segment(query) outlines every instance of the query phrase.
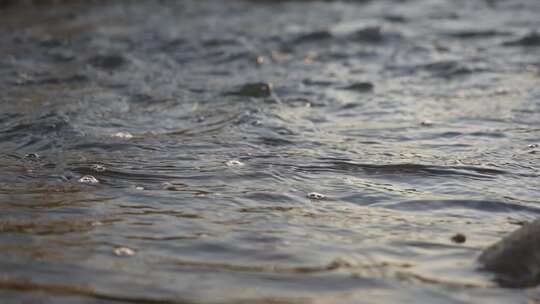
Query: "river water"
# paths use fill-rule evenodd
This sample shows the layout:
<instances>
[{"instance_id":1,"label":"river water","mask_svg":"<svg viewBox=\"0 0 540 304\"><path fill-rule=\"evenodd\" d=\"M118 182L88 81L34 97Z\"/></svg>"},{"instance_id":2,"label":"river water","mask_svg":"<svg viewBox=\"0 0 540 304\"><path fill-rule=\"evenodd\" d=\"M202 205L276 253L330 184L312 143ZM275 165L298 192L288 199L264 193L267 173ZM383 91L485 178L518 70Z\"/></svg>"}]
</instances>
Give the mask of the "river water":
<instances>
[{"instance_id":1,"label":"river water","mask_svg":"<svg viewBox=\"0 0 540 304\"><path fill-rule=\"evenodd\" d=\"M540 10L537 0L495 1L438 0L328 1L183 0L171 1L94 2L89 4L7 7L0 11L0 290L2 303L529 303L540 298L539 289L503 289L494 284L492 274L478 270L476 259L483 249L540 214Z\"/></svg>"}]
</instances>

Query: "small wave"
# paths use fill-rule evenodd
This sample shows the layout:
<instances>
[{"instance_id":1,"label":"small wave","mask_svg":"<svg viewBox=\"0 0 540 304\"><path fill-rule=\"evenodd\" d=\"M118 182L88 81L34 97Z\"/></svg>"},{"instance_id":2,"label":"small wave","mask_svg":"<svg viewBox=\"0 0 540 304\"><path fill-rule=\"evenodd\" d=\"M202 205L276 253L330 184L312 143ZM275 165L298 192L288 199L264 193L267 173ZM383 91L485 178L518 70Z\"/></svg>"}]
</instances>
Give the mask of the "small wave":
<instances>
[{"instance_id":1,"label":"small wave","mask_svg":"<svg viewBox=\"0 0 540 304\"><path fill-rule=\"evenodd\" d=\"M290 44L294 45L306 43L309 43L325 41L333 38L334 37L330 31L326 30L319 30L301 34L299 35L290 42Z\"/></svg>"},{"instance_id":2,"label":"small wave","mask_svg":"<svg viewBox=\"0 0 540 304\"><path fill-rule=\"evenodd\" d=\"M127 66L129 61L123 56L119 54L111 54L109 55L97 55L89 59L88 61L90 65L96 68L110 71L119 69L123 67Z\"/></svg>"},{"instance_id":3,"label":"small wave","mask_svg":"<svg viewBox=\"0 0 540 304\"><path fill-rule=\"evenodd\" d=\"M498 201L482 200L408 200L406 201L379 203L377 203L370 206L379 207L396 210L411 211L430 211L448 209L464 209L475 210L485 212L494 212L511 214L514 212L523 212L533 214L540 214L540 208Z\"/></svg>"},{"instance_id":4,"label":"small wave","mask_svg":"<svg viewBox=\"0 0 540 304\"><path fill-rule=\"evenodd\" d=\"M533 47L540 46L540 34L535 32L532 32L516 40L508 41L503 43L504 46L514 46Z\"/></svg>"},{"instance_id":5,"label":"small wave","mask_svg":"<svg viewBox=\"0 0 540 304\"><path fill-rule=\"evenodd\" d=\"M61 146L81 135L74 127L71 123L69 118L63 115L53 113L49 113L38 117L32 120L30 118L7 122L8 127L0 131L0 142L6 142L17 144L18 149L25 149L21 151L28 151L33 153Z\"/></svg>"},{"instance_id":6,"label":"small wave","mask_svg":"<svg viewBox=\"0 0 540 304\"><path fill-rule=\"evenodd\" d=\"M446 33L447 36L460 39L481 39L502 36L507 36L511 34L508 32L499 31L495 30L457 30L459 31L455 31Z\"/></svg>"},{"instance_id":7,"label":"small wave","mask_svg":"<svg viewBox=\"0 0 540 304\"><path fill-rule=\"evenodd\" d=\"M498 175L508 174L507 172L499 169L486 168L471 166L440 166L404 163L402 164L393 164L381 165L357 163L344 161L331 161L329 162L323 162L317 165L296 166L297 170L312 172L351 172L364 173L368 175L403 175L432 176L458 176L480 178L491 178Z\"/></svg>"},{"instance_id":8,"label":"small wave","mask_svg":"<svg viewBox=\"0 0 540 304\"><path fill-rule=\"evenodd\" d=\"M120 181L136 183L146 183L157 184L181 178L182 177L174 175L158 174L154 174L150 173L145 170L138 171L136 170L125 170L114 168L107 166L108 169L102 172L97 172L90 166L78 166L71 169L72 171L82 175L94 175L98 178L103 181L104 184L109 184L114 181Z\"/></svg>"},{"instance_id":9,"label":"small wave","mask_svg":"<svg viewBox=\"0 0 540 304\"><path fill-rule=\"evenodd\" d=\"M486 71L486 69L467 65L461 62L455 61L439 61L418 66L418 70L428 71L434 76L445 78L450 78L468 75L473 73L482 72Z\"/></svg>"},{"instance_id":10,"label":"small wave","mask_svg":"<svg viewBox=\"0 0 540 304\"><path fill-rule=\"evenodd\" d=\"M79 74L63 77L54 77L32 78L17 81L16 85L22 86L55 85L64 85L79 84L83 84L91 80L87 76Z\"/></svg>"}]
</instances>

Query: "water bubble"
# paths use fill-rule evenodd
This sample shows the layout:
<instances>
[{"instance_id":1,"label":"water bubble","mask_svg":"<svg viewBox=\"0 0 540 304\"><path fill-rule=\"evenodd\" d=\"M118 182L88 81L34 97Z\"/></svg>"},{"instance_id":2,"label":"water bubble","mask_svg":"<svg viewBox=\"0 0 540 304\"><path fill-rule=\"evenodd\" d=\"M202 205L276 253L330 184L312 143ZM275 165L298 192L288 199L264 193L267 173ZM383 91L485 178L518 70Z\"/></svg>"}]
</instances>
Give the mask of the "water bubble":
<instances>
[{"instance_id":1,"label":"water bubble","mask_svg":"<svg viewBox=\"0 0 540 304\"><path fill-rule=\"evenodd\" d=\"M90 175L86 175L79 178L78 182L88 184L98 184L99 182L99 180L94 177Z\"/></svg>"},{"instance_id":2,"label":"water bubble","mask_svg":"<svg viewBox=\"0 0 540 304\"><path fill-rule=\"evenodd\" d=\"M497 95L508 95L510 92L511 91L505 88L497 88L494 93Z\"/></svg>"},{"instance_id":3,"label":"water bubble","mask_svg":"<svg viewBox=\"0 0 540 304\"><path fill-rule=\"evenodd\" d=\"M429 120L424 120L419 123L423 126L431 126L433 125L433 121Z\"/></svg>"},{"instance_id":4,"label":"water bubble","mask_svg":"<svg viewBox=\"0 0 540 304\"><path fill-rule=\"evenodd\" d=\"M113 252L116 256L123 257L130 257L135 255L135 251L133 249L126 247L116 247Z\"/></svg>"},{"instance_id":5,"label":"water bubble","mask_svg":"<svg viewBox=\"0 0 540 304\"><path fill-rule=\"evenodd\" d=\"M312 193L308 193L307 196L310 199L317 200L321 200L326 198L326 196L322 194L315 192L310 192Z\"/></svg>"},{"instance_id":6,"label":"water bubble","mask_svg":"<svg viewBox=\"0 0 540 304\"><path fill-rule=\"evenodd\" d=\"M36 161L34 160L39 160L40 158L39 154L35 153L29 153L24 156L25 159Z\"/></svg>"},{"instance_id":7,"label":"water bubble","mask_svg":"<svg viewBox=\"0 0 540 304\"><path fill-rule=\"evenodd\" d=\"M226 165L230 167L238 166L242 166L245 164L238 160L230 160L226 162Z\"/></svg>"},{"instance_id":8,"label":"water bubble","mask_svg":"<svg viewBox=\"0 0 540 304\"><path fill-rule=\"evenodd\" d=\"M201 123L205 121L206 119L206 117L204 116L199 116L196 118L196 122L199 123Z\"/></svg>"},{"instance_id":9,"label":"water bubble","mask_svg":"<svg viewBox=\"0 0 540 304\"><path fill-rule=\"evenodd\" d=\"M133 138L133 135L127 132L118 132L114 134L111 136L123 139L129 139Z\"/></svg>"},{"instance_id":10,"label":"water bubble","mask_svg":"<svg viewBox=\"0 0 540 304\"><path fill-rule=\"evenodd\" d=\"M106 170L105 166L98 164L93 164L91 167L91 169L97 172L104 172Z\"/></svg>"}]
</instances>

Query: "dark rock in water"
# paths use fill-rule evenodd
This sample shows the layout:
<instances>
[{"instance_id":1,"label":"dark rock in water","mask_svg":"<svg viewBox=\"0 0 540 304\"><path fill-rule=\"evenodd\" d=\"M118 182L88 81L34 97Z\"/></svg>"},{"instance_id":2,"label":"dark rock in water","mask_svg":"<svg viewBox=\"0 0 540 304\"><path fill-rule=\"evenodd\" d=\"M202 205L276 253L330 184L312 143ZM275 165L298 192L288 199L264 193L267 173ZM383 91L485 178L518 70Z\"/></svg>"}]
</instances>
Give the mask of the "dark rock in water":
<instances>
[{"instance_id":1,"label":"dark rock in water","mask_svg":"<svg viewBox=\"0 0 540 304\"><path fill-rule=\"evenodd\" d=\"M525 36L520 39L503 43L503 45L508 46L540 46L540 34L536 33L537 32L533 32Z\"/></svg>"},{"instance_id":2,"label":"dark rock in water","mask_svg":"<svg viewBox=\"0 0 540 304\"><path fill-rule=\"evenodd\" d=\"M368 82L357 82L359 83L354 83L350 85L343 88L343 89L348 90L365 93L365 92L369 92L373 91L374 87L374 86L372 83Z\"/></svg>"},{"instance_id":3,"label":"dark rock in water","mask_svg":"<svg viewBox=\"0 0 540 304\"><path fill-rule=\"evenodd\" d=\"M334 83L330 81L320 80L308 79L304 79L302 82L302 84L312 86L329 86L333 84L335 84Z\"/></svg>"},{"instance_id":4,"label":"dark rock in water","mask_svg":"<svg viewBox=\"0 0 540 304\"><path fill-rule=\"evenodd\" d=\"M118 69L126 65L127 64L127 60L123 57L119 55L99 55L92 57L89 61L90 65L94 66L94 67L107 70L111 70Z\"/></svg>"},{"instance_id":5,"label":"dark rock in water","mask_svg":"<svg viewBox=\"0 0 540 304\"><path fill-rule=\"evenodd\" d=\"M512 233L499 242L486 249L481 255L478 260L482 265L482 270L493 272L496 276L495 281L503 287L519 288L537 286L540 282L540 219L525 225Z\"/></svg>"},{"instance_id":6,"label":"dark rock in water","mask_svg":"<svg viewBox=\"0 0 540 304\"><path fill-rule=\"evenodd\" d=\"M249 83L242 86L237 90L232 92L227 93L224 95L231 95L247 97L252 97L259 98L270 97L272 94L272 84L268 83Z\"/></svg>"},{"instance_id":7,"label":"dark rock in water","mask_svg":"<svg viewBox=\"0 0 540 304\"><path fill-rule=\"evenodd\" d=\"M457 233L450 239L455 243L461 244L466 242L466 237L465 235L461 233Z\"/></svg>"}]
</instances>

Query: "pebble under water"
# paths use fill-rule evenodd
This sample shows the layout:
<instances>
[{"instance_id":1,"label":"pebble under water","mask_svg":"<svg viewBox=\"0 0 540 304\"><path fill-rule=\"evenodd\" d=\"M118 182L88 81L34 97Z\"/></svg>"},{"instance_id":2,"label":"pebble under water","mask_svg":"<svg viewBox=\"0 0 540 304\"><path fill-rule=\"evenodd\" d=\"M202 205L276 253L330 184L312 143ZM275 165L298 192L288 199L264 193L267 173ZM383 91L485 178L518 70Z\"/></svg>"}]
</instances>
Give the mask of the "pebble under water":
<instances>
[{"instance_id":1,"label":"pebble under water","mask_svg":"<svg viewBox=\"0 0 540 304\"><path fill-rule=\"evenodd\" d=\"M50 5L0 7L0 299L15 303L539 303L539 288L500 288L491 272L481 271L476 260L483 250L540 213L540 2L535 0L498 1L434 0L330 1L185 0L181 1L95 1Z\"/></svg>"}]
</instances>

